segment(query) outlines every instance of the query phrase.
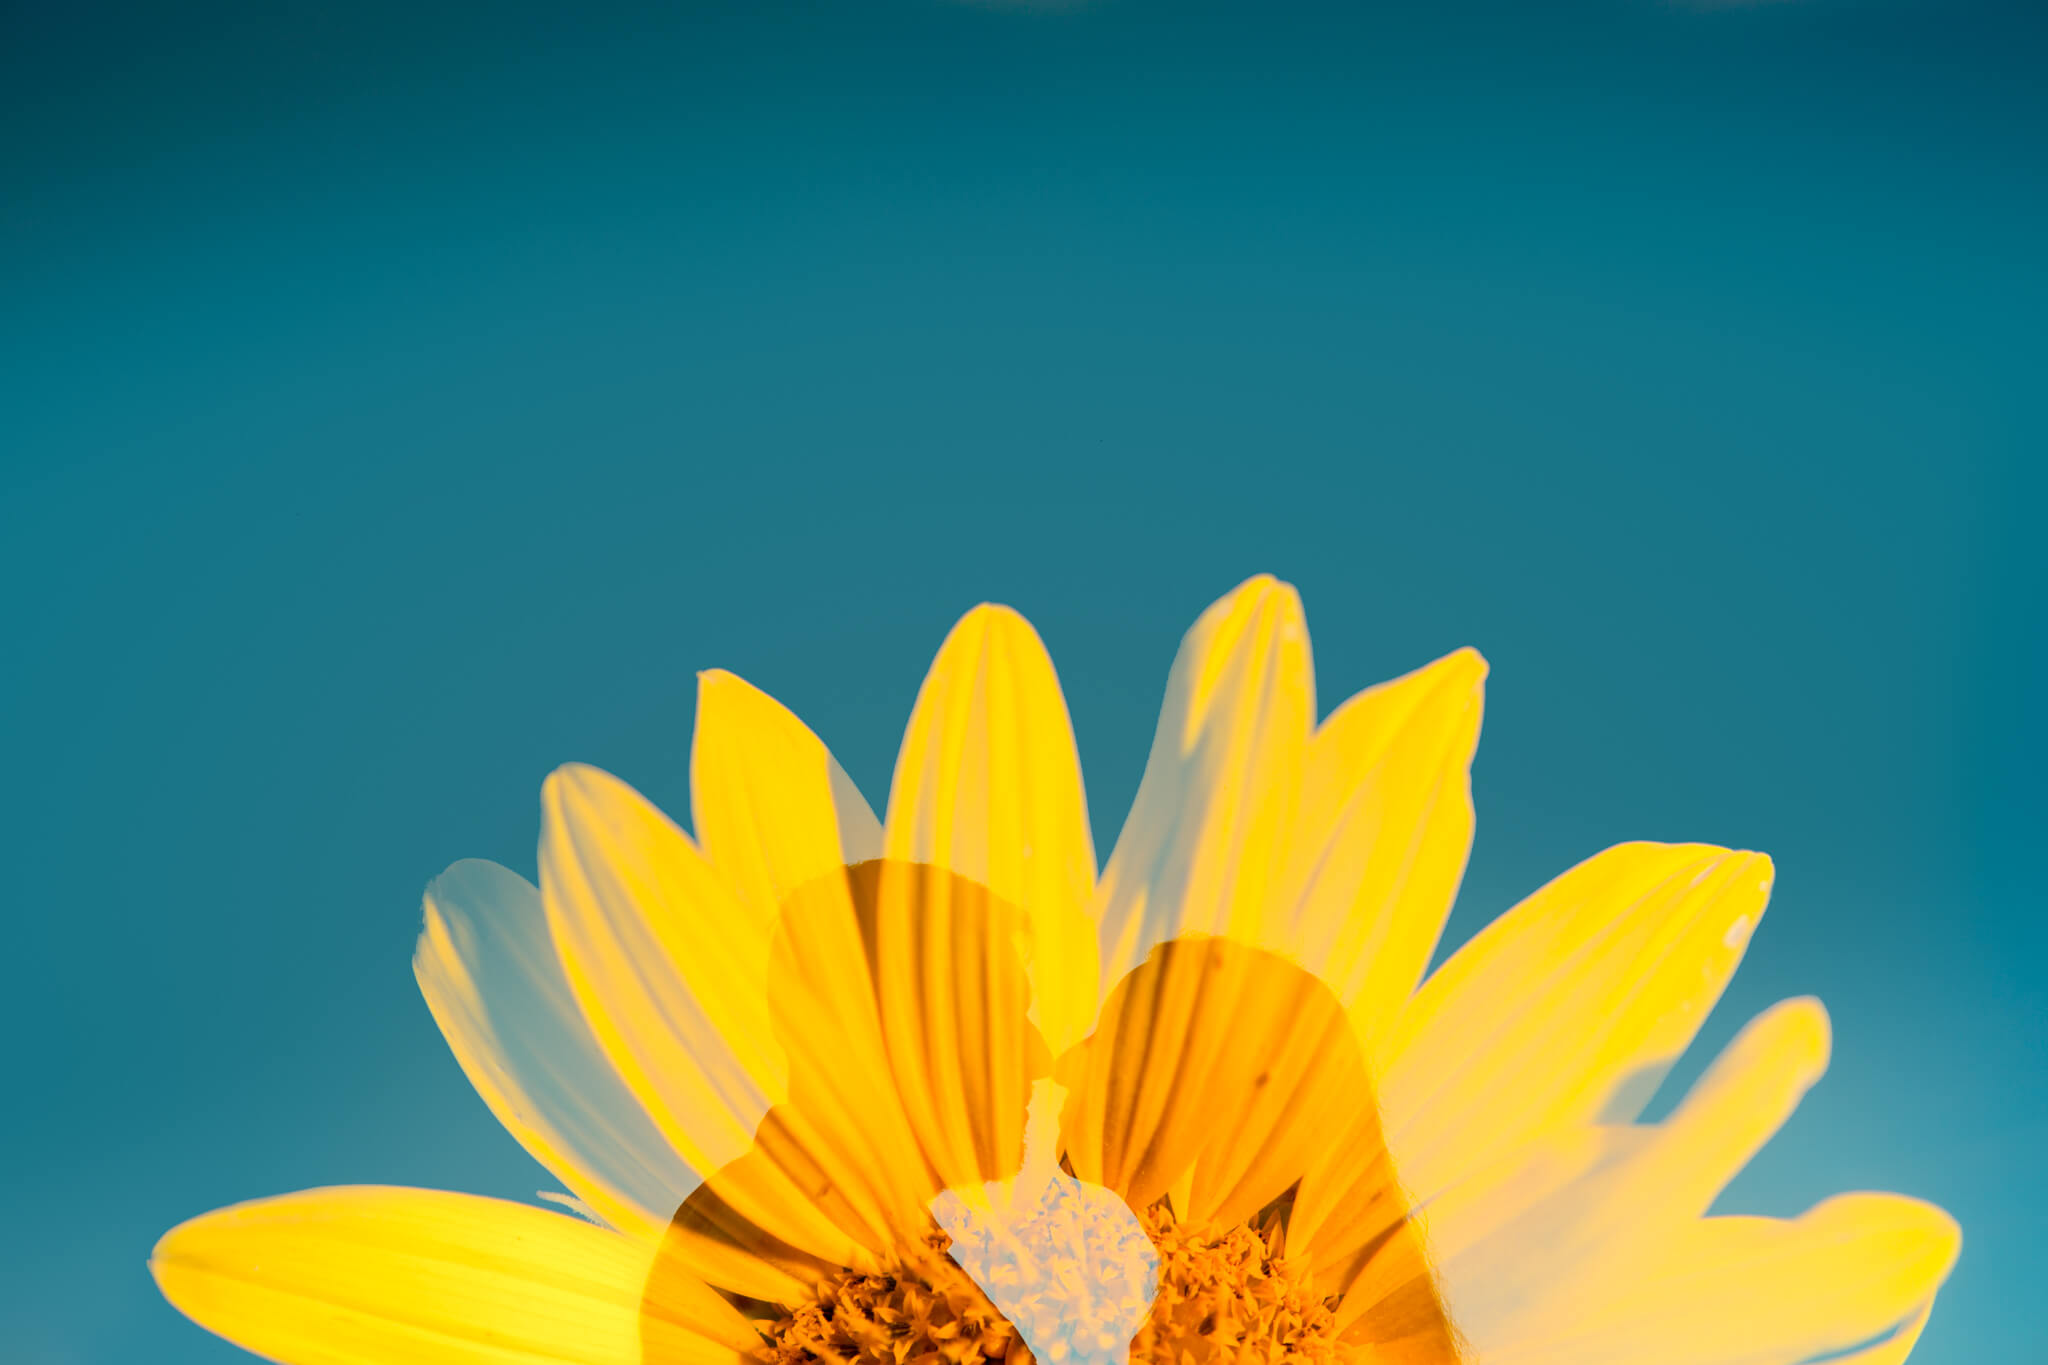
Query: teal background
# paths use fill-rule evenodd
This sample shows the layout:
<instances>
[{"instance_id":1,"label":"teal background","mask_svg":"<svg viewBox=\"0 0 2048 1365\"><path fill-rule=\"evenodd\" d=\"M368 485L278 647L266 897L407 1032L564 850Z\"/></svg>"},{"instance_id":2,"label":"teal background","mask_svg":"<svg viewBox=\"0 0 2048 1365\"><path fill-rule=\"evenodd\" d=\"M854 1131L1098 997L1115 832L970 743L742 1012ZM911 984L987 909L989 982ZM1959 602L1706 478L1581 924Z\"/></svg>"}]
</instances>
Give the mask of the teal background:
<instances>
[{"instance_id":1,"label":"teal background","mask_svg":"<svg viewBox=\"0 0 2048 1365\"><path fill-rule=\"evenodd\" d=\"M1324 703L1469 642L1495 665L1476 779L1480 834L1451 943L1572 862L1624 837L1723 840L1777 856L1774 909L1679 1083L1754 1010L1816 991L1837 1021L1834 1070L1725 1206L1789 1214L1840 1188L1895 1188L1942 1202L1965 1226L1965 1253L1916 1359L1926 1365L2042 1359L2048 1027L2037 856L2043 759L2042 320L2048 300L2048 9L1965 0L1825 0L1709 10L1639 0L1230 5L1112 0L1060 12L866 0L814 5L78 4L0 10L0 567L8 979L0 1341L25 1365L222 1365L239 1358L155 1297L144 1257L176 1220L237 1199L332 1182L417 1182L526 1197L546 1179L494 1125L441 1045L408 971L424 882L463 855L532 870L541 777L563 760L595 761L683 811L694 670L728 666L794 705L878 803L920 674L956 614L992 597L1032 617L1063 670L1105 852L1135 788L1172 649L1201 606L1254 570L1298 583L1314 630Z\"/></svg>"}]
</instances>

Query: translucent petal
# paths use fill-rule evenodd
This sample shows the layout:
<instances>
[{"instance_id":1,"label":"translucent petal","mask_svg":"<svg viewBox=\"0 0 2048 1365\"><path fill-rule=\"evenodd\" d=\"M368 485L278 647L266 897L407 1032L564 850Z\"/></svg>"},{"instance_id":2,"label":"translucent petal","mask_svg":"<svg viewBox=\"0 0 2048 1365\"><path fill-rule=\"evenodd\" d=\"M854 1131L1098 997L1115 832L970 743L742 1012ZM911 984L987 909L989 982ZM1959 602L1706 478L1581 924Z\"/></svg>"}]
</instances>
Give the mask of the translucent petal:
<instances>
[{"instance_id":1,"label":"translucent petal","mask_svg":"<svg viewBox=\"0 0 2048 1365\"><path fill-rule=\"evenodd\" d=\"M1667 1121L1654 1126L1593 1126L1550 1135L1431 1200L1427 1212L1431 1246L1457 1321L1476 1342L1499 1343L1520 1340L1559 1303L1579 1303L1631 1278L1664 1247L1687 1236L1728 1183L1777 1131L1825 1069L1829 1045L1827 1017L1817 1001L1803 998L1781 1003L1754 1019L1722 1053Z\"/></svg>"},{"instance_id":2,"label":"translucent petal","mask_svg":"<svg viewBox=\"0 0 2048 1365\"><path fill-rule=\"evenodd\" d=\"M767 979L777 922L741 902L685 835L628 785L593 768L571 765L552 774L543 790L542 890L554 938L573 991L602 1048L659 1128L689 1164L710 1179L753 1148L757 1130L789 1089L788 1043L771 1029ZM749 1220L789 1243L841 1263L852 1254L848 1230L827 1216L798 1181L811 1173L781 1170L730 1192ZM845 1156L815 1151L809 1155L825 1172L842 1173Z\"/></svg>"},{"instance_id":3,"label":"translucent petal","mask_svg":"<svg viewBox=\"0 0 2048 1365\"><path fill-rule=\"evenodd\" d=\"M1737 965L1768 897L1773 872L1767 857L1705 846L1639 843L1617 846L1567 872L1482 931L1427 981L1401 1015L1389 1044L1382 1096L1388 1139L1410 1191L1421 1201L1554 1128L1635 1117L1702 1022Z\"/></svg>"},{"instance_id":4,"label":"translucent petal","mask_svg":"<svg viewBox=\"0 0 2048 1365\"><path fill-rule=\"evenodd\" d=\"M571 1217L503 1201L435 1191L371 1187L316 1190L229 1207L183 1223L158 1242L150 1266L165 1297L205 1328L283 1365L638 1365L644 1357L683 1365L736 1365L739 1353L758 1340L737 1313L703 1285L676 1279L658 1299L642 1299L649 1254L644 1245Z\"/></svg>"},{"instance_id":5,"label":"translucent petal","mask_svg":"<svg viewBox=\"0 0 2048 1365\"><path fill-rule=\"evenodd\" d=\"M1298 597L1290 586L1263 575L1248 581L1205 611L1185 638L1173 665L1155 739L1136 800L1097 889L1095 901L1105 981L1119 981L1156 944L1183 933L1225 934L1251 944L1271 941L1276 884L1301 785L1304 756L1315 712L1309 640Z\"/></svg>"},{"instance_id":6,"label":"translucent petal","mask_svg":"<svg viewBox=\"0 0 2048 1365\"><path fill-rule=\"evenodd\" d=\"M1697 1221L1644 1255L1632 1276L1605 1280L1577 1295L1557 1295L1508 1342L1481 1352L1485 1365L1790 1365L1864 1345L1913 1325L1953 1265L1961 1239L1953 1220L1934 1206L1898 1195L1852 1194L1829 1199L1798 1219L1714 1218Z\"/></svg>"},{"instance_id":7,"label":"translucent petal","mask_svg":"<svg viewBox=\"0 0 2048 1365\"><path fill-rule=\"evenodd\" d=\"M748 1151L713 1174L682 1209L663 1251L682 1271L762 1298L791 1303L793 1294L764 1292L730 1277L734 1268L714 1262L719 1248L754 1258L753 1275L764 1267L802 1286L841 1266L873 1267L928 1226L929 1201L947 1185L977 1185L1017 1174L1032 1080L1048 1067L1047 1053L1027 1020L1029 989L1020 953L1022 916L981 887L936 867L882 860L836 873L792 895L776 937L769 989L773 1029L790 1056L790 1092L764 1118ZM837 1260L752 1214L783 1181L846 1234L850 1249Z\"/></svg>"},{"instance_id":8,"label":"translucent petal","mask_svg":"<svg viewBox=\"0 0 2048 1365\"><path fill-rule=\"evenodd\" d=\"M1317 972L1351 1011L1361 1037L1376 1045L1418 984L1448 915L1468 858L1473 828L1469 770L1479 731L1486 663L1468 648L1351 698L1317 729L1307 748L1299 812L1288 837L1272 945Z\"/></svg>"},{"instance_id":9,"label":"translucent petal","mask_svg":"<svg viewBox=\"0 0 2048 1365\"><path fill-rule=\"evenodd\" d=\"M660 1237L674 1211L698 1182L613 1068L575 1003L555 950L538 890L514 872L483 860L466 860L453 865L429 886L424 902L425 925L414 959L415 974L427 1003L464 1072L506 1129L600 1218L647 1241Z\"/></svg>"},{"instance_id":10,"label":"translucent petal","mask_svg":"<svg viewBox=\"0 0 2048 1365\"><path fill-rule=\"evenodd\" d=\"M1873 1342L1848 1354L1829 1357L1825 1365L1903 1365L1917 1343L1931 1315L1933 1304L1931 1298L1918 1314L1896 1329Z\"/></svg>"}]
</instances>

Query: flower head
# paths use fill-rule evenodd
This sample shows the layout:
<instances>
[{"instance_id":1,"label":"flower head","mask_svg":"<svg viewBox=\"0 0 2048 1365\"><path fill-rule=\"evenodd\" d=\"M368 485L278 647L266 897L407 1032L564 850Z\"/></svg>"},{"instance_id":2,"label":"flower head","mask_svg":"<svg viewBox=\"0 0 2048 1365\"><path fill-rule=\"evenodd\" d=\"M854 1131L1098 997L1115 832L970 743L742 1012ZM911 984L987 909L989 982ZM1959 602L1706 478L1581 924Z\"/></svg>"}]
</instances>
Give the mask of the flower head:
<instances>
[{"instance_id":1,"label":"flower head","mask_svg":"<svg viewBox=\"0 0 2048 1365\"><path fill-rule=\"evenodd\" d=\"M1818 1002L1788 1000L1751 1023L1665 1121L1635 1120L1734 972L1771 890L1768 858L1702 845L1625 844L1579 864L1508 912L1424 979L1466 862L1484 662L1468 649L1354 697L1317 724L1308 634L1292 588L1257 577L1202 614L1176 658L1143 783L1111 858L1098 874L1068 710L1040 639L1014 611L977 607L948 636L918 696L881 820L811 732L775 700L726 672L702 675L691 769L692 836L611 775L571 765L545 784L539 887L491 863L459 862L429 887L416 974L466 1074L508 1130L565 1185L582 1218L477 1196L363 1186L315 1191L218 1210L168 1233L151 1263L166 1296L198 1322L285 1365L806 1365L830 1357L863 1365L1319 1362L1376 1365L1795 1365L1818 1357L1887 1365L1909 1352L1959 1244L1947 1215L1901 1195L1842 1195L1793 1220L1706 1216L1720 1193L1824 1069L1830 1037Z\"/></svg>"}]
</instances>

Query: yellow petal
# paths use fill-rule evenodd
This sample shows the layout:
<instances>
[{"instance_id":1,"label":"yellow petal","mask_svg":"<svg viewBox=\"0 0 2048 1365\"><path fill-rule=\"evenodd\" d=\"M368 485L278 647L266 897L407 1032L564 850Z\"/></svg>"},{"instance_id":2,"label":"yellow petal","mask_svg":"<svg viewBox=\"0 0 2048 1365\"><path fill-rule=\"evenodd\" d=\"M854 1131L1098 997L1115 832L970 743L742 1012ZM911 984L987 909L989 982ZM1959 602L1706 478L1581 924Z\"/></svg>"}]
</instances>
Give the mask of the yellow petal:
<instances>
[{"instance_id":1,"label":"yellow petal","mask_svg":"<svg viewBox=\"0 0 2048 1365\"><path fill-rule=\"evenodd\" d=\"M776 1040L789 1057L792 1087L805 1093L765 1122L745 1156L710 1177L713 1185L669 1243L677 1256L716 1255L715 1241L753 1249L768 1263L799 1275L805 1252L832 1258L818 1237L801 1237L787 1220L758 1225L750 1213L807 1189L853 1245L839 1248L841 1260L884 1248L913 1203L920 1206L929 1174L912 1142L884 1053L866 947L874 925L861 926L844 881L846 865L880 857L882 826L821 741L779 702L728 672L702 673L692 760L693 817L706 855L736 889L745 908L769 926L785 962L783 979L757 985L777 1019ZM818 1006L800 1000L799 979L817 982ZM687 1261L692 1272L720 1273L710 1261Z\"/></svg>"},{"instance_id":2,"label":"yellow petal","mask_svg":"<svg viewBox=\"0 0 2048 1365\"><path fill-rule=\"evenodd\" d=\"M197 1323L256 1353L289 1365L637 1365L645 1358L687 1365L731 1365L757 1339L737 1313L703 1285L677 1279L664 1284L660 1296L642 1302L649 1257L645 1246L573 1218L503 1201L428 1190L350 1187L311 1191L234 1206L186 1222L163 1237L150 1264L164 1296Z\"/></svg>"},{"instance_id":3,"label":"yellow petal","mask_svg":"<svg viewBox=\"0 0 2048 1365\"><path fill-rule=\"evenodd\" d=\"M1314 717L1314 686L1308 634L1295 590L1266 575L1248 581L1205 611L1185 638L1170 674L1161 716L1140 790L1095 894L1105 982L1117 982L1156 944L1182 933L1226 934L1245 942L1268 942L1281 857L1299 795L1304 754Z\"/></svg>"},{"instance_id":4,"label":"yellow petal","mask_svg":"<svg viewBox=\"0 0 2048 1365\"><path fill-rule=\"evenodd\" d=\"M704 852L757 916L772 925L790 894L832 870L881 855L881 827L863 798L820 740L781 703L729 672L713 670L700 674L691 764L693 825Z\"/></svg>"},{"instance_id":5,"label":"yellow petal","mask_svg":"<svg viewBox=\"0 0 2048 1365\"><path fill-rule=\"evenodd\" d=\"M1352 1012L1361 1036L1375 1047L1420 981L1450 910L1469 855L1473 825L1469 770L1479 731L1486 663L1474 650L1464 649L1404 677L1362 692L1337 709L1314 734L1307 749L1300 810L1290 835L1278 904L1289 918L1276 946L1317 972Z\"/></svg>"},{"instance_id":6,"label":"yellow petal","mask_svg":"<svg viewBox=\"0 0 2048 1365\"><path fill-rule=\"evenodd\" d=\"M768 1111L748 1152L719 1171L684 1205L663 1251L684 1273L784 1303L796 1296L752 1290L730 1274L781 1274L801 1287L842 1266L878 1267L895 1247L927 1230L930 1200L949 1184L977 1184L1014 1176L1021 1161L1026 1096L1047 1065L1046 1051L1027 1021L1021 912L941 868L882 859L833 874L791 896L775 944L769 991L774 1029L791 1054L789 1097ZM742 1204L782 1180L849 1236L851 1255L831 1263L751 1216Z\"/></svg>"},{"instance_id":7,"label":"yellow petal","mask_svg":"<svg viewBox=\"0 0 2048 1365\"><path fill-rule=\"evenodd\" d=\"M1862 1349L1832 1359L1828 1365L1903 1365L1918 1341L1931 1315L1933 1304L1931 1299L1917 1315L1896 1330Z\"/></svg>"},{"instance_id":8,"label":"yellow petal","mask_svg":"<svg viewBox=\"0 0 2048 1365\"><path fill-rule=\"evenodd\" d=\"M1704 845L1620 845L1570 870L1482 931L1428 980L1403 1012L1390 1039L1382 1095L1388 1138L1404 1179L1419 1202L1554 1128L1634 1118L1700 1025L1736 967L1768 897L1772 874L1768 858Z\"/></svg>"},{"instance_id":9,"label":"yellow petal","mask_svg":"<svg viewBox=\"0 0 2048 1365\"><path fill-rule=\"evenodd\" d=\"M1086 1030L1096 1003L1096 946L1087 908L1094 877L1093 851L1071 726L1051 663L1032 628L1012 610L986 605L969 613L946 638L920 691L896 765L885 836L888 857L873 888L879 910L876 978L895 1077L920 1144L945 1186L971 1188L1012 1174L1019 1158L1033 1065L1043 1071L1045 1046L1031 1030L1035 1020L1069 1043Z\"/></svg>"},{"instance_id":10,"label":"yellow petal","mask_svg":"<svg viewBox=\"0 0 2048 1365\"><path fill-rule=\"evenodd\" d=\"M1455 1316L1468 1335L1479 1341L1515 1340L1557 1303L1578 1303L1636 1275L1640 1266L1686 1236L1731 1180L1780 1127L1825 1068L1829 1045L1827 1016L1811 998L1786 1001L1759 1015L1731 1042L1670 1117L1658 1125L1575 1128L1545 1137L1489 1169L1437 1195L1428 1206L1429 1243Z\"/></svg>"},{"instance_id":11,"label":"yellow petal","mask_svg":"<svg viewBox=\"0 0 2048 1365\"><path fill-rule=\"evenodd\" d=\"M466 1075L507 1130L589 1208L614 1227L649 1241L657 1239L698 1179L658 1130L608 1060L576 1005L552 942L538 890L515 873L479 859L455 863L429 886L424 902L425 924L414 959L416 977L431 1011Z\"/></svg>"},{"instance_id":12,"label":"yellow petal","mask_svg":"<svg viewBox=\"0 0 2048 1365\"><path fill-rule=\"evenodd\" d=\"M1024 957L1024 915L977 884L936 866L887 860L854 868L851 880L857 905L873 908L872 948L875 986L894 1085L935 1182L926 1199L945 1187L975 1188L1016 1175L1021 1160L1031 1084L1050 1067L1047 1049L1028 1019L1030 992Z\"/></svg>"},{"instance_id":13,"label":"yellow petal","mask_svg":"<svg viewBox=\"0 0 2048 1365\"><path fill-rule=\"evenodd\" d=\"M1258 948L1223 938L1178 938L1161 945L1111 992L1094 1035L1061 1062L1060 1081L1069 1089L1061 1128L1075 1176L1110 1188L1139 1210L1170 1193L1180 1220L1242 1222L1284 1192L1358 1115L1372 1112L1370 1079L1348 1020L1329 988L1299 966ZM1353 1133L1354 1150L1379 1147L1377 1128Z\"/></svg>"},{"instance_id":14,"label":"yellow petal","mask_svg":"<svg viewBox=\"0 0 2048 1365\"><path fill-rule=\"evenodd\" d=\"M593 768L573 764L552 774L543 790L542 894L566 976L605 1054L666 1137L697 1172L712 1180L754 1147L756 1130L789 1092L790 1042L770 1027L769 954L779 925L742 904L683 833L628 785ZM852 1254L851 1233L822 1212L789 1172L766 1171L746 1188L728 1191L747 1218L783 1240L841 1264ZM847 1157L816 1153L828 1170L838 1171ZM850 1171L844 1189L857 1192L865 1184Z\"/></svg>"},{"instance_id":15,"label":"yellow petal","mask_svg":"<svg viewBox=\"0 0 2048 1365\"><path fill-rule=\"evenodd\" d=\"M1088 1031L1098 998L1097 949L1089 909L1096 869L1080 766L1066 704L1050 659L1032 626L1010 608L984 604L966 615L949 634L923 683L899 754L890 796L885 845L889 859L940 866L987 888L998 898L1028 915L1031 1016L1052 1049L1063 1050Z\"/></svg>"},{"instance_id":16,"label":"yellow petal","mask_svg":"<svg viewBox=\"0 0 2048 1365\"><path fill-rule=\"evenodd\" d=\"M1350 1221L1371 1229L1310 1266L1319 1285L1370 1284L1345 1324L1364 1357L1407 1365L1456 1365L1457 1345L1422 1239L1381 1138L1369 1070L1350 1019L1328 986L1303 967L1271 952L1227 938L1195 936L1166 941L1112 990L1090 1039L1061 1059L1058 1078L1069 1090L1060 1123L1068 1161L1079 1179L1106 1187L1140 1210L1165 1195L1182 1222L1228 1226L1252 1218L1340 1151L1347 1162ZM1295 1224L1289 1222L1287 1254L1297 1255Z\"/></svg>"},{"instance_id":17,"label":"yellow petal","mask_svg":"<svg viewBox=\"0 0 2048 1365\"><path fill-rule=\"evenodd\" d=\"M1898 1195L1850 1194L1826 1201L1798 1219L1715 1218L1698 1221L1637 1264L1633 1274L1547 1301L1541 1315L1524 1324L1514 1339L1480 1344L1488 1365L1634 1365L1648 1359L1663 1365L1790 1365L1855 1347L1913 1326L1954 1263L1961 1239L1953 1219L1932 1205Z\"/></svg>"}]
</instances>

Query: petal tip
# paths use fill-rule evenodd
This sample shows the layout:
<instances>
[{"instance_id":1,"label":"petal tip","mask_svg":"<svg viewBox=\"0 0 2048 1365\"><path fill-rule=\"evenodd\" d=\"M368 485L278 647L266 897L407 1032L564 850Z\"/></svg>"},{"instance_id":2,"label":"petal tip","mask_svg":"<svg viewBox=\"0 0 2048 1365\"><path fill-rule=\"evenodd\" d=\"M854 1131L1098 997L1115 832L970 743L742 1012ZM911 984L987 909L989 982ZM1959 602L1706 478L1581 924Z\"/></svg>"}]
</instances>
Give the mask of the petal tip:
<instances>
[{"instance_id":1,"label":"petal tip","mask_svg":"<svg viewBox=\"0 0 2048 1365\"><path fill-rule=\"evenodd\" d=\"M1254 619L1279 617L1284 628L1302 621L1303 611L1299 593L1293 585L1268 573L1260 573L1245 580L1217 601L1209 610L1219 615L1242 615Z\"/></svg>"},{"instance_id":2,"label":"petal tip","mask_svg":"<svg viewBox=\"0 0 2048 1365\"><path fill-rule=\"evenodd\" d=\"M991 639L1010 639L1026 637L1035 642L1038 638L1037 633L1025 616L1015 608L1003 603L981 602L960 617L951 634L957 637L978 637L984 644Z\"/></svg>"},{"instance_id":3,"label":"petal tip","mask_svg":"<svg viewBox=\"0 0 2048 1365\"><path fill-rule=\"evenodd\" d=\"M569 762L556 767L543 782L542 797L544 809L557 810L586 803L605 789L620 784L617 778L595 766L580 762Z\"/></svg>"},{"instance_id":4,"label":"petal tip","mask_svg":"<svg viewBox=\"0 0 2048 1365\"><path fill-rule=\"evenodd\" d=\"M1786 1043L1807 1060L1802 1070L1809 1086L1825 1073L1831 1056L1832 1042L1832 1022L1824 1004L1817 996L1805 995L1782 1000L1759 1017L1758 1023L1778 1031Z\"/></svg>"},{"instance_id":5,"label":"petal tip","mask_svg":"<svg viewBox=\"0 0 2048 1365\"><path fill-rule=\"evenodd\" d=\"M1457 648L1445 657L1444 663L1453 666L1462 671L1470 672L1476 680L1483 680L1490 673L1490 663L1476 647L1468 645Z\"/></svg>"}]
</instances>

